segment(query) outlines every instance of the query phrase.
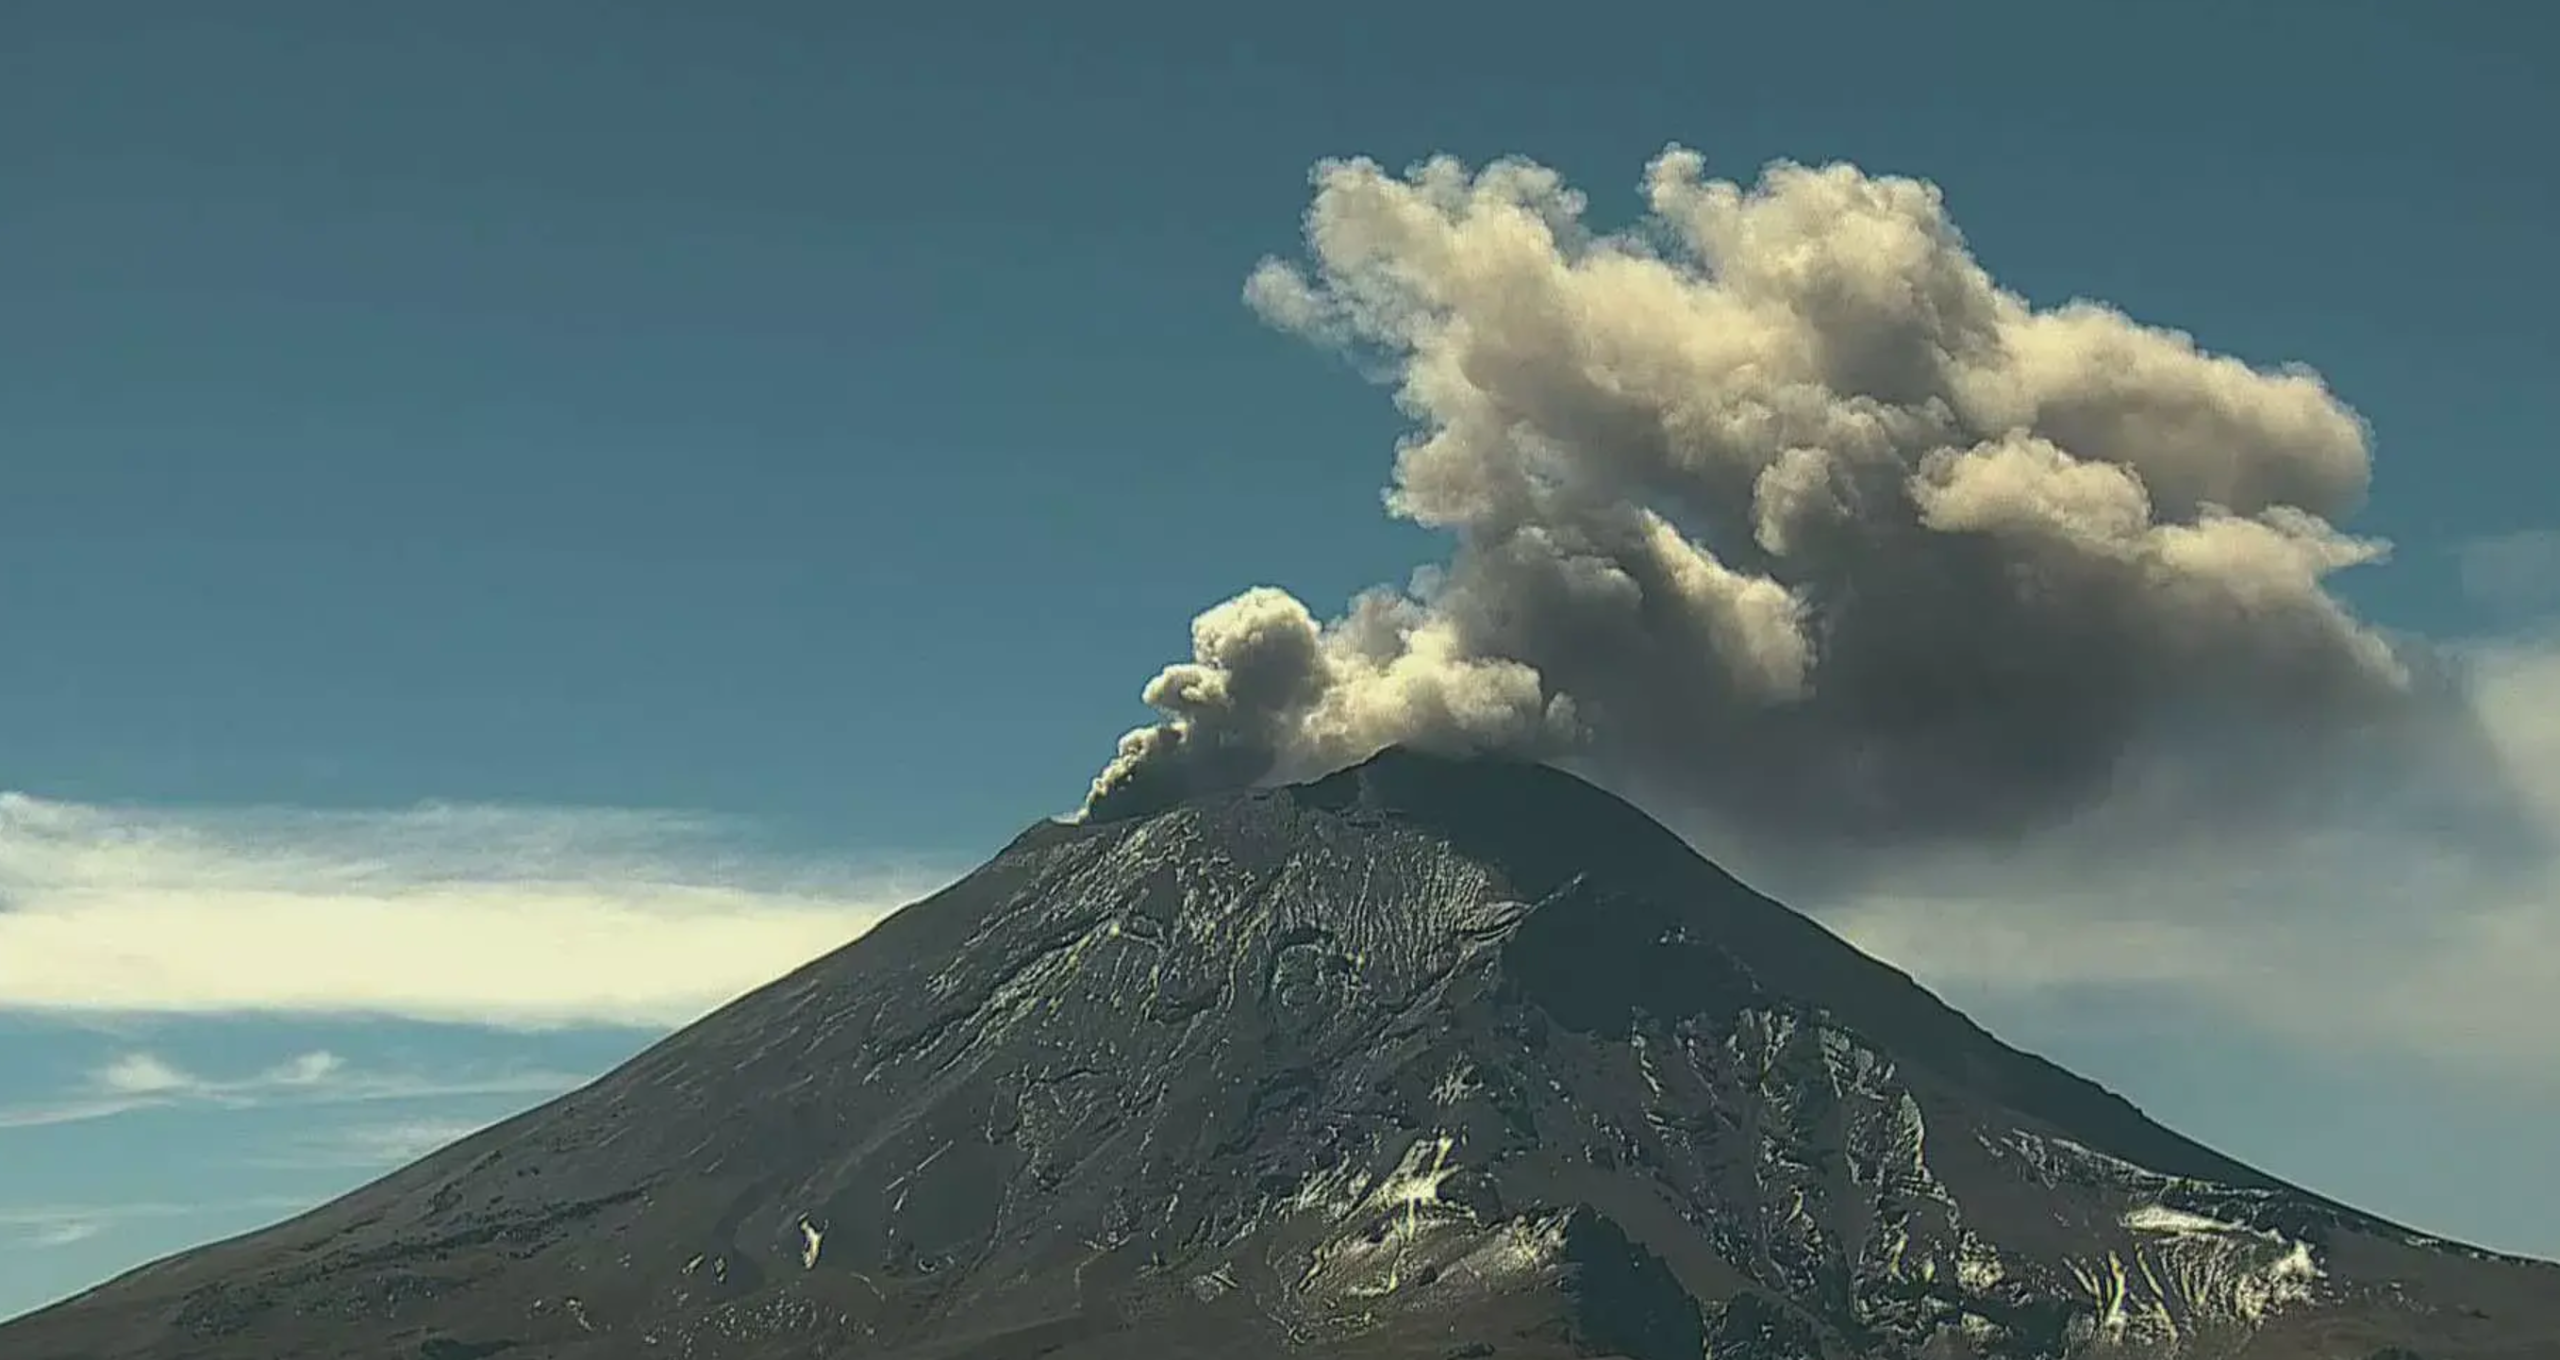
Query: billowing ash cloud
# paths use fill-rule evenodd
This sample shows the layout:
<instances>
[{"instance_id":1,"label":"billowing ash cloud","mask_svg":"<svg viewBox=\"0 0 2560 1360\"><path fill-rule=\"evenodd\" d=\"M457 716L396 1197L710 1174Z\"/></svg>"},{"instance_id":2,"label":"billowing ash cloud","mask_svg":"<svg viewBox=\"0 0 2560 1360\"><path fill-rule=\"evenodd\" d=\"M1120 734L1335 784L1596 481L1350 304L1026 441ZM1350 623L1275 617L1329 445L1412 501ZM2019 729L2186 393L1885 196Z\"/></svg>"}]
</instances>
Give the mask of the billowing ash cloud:
<instances>
[{"instance_id":1,"label":"billowing ash cloud","mask_svg":"<svg viewBox=\"0 0 2560 1360\"><path fill-rule=\"evenodd\" d=\"M1194 791L1319 772L1392 744L1576 759L1739 826L1868 843L2014 833L2178 770L2179 799L2254 798L2246 772L2293 767L2336 734L2388 725L2430 681L2328 592L2325 579L2386 549L2335 527L2366 492L2370 467L2365 426L2307 369L2259 370L2094 302L2041 310L1998 285L1972 257L1933 185L1839 166L1775 165L1752 187L1707 178L1698 155L1673 147L1647 168L1648 217L1614 235L1586 226L1583 200L1546 168L1510 160L1474 172L1442 158L1398 178L1361 159L1318 167L1303 267L1266 260L1244 294L1269 322L1376 363L1418 427L1397 452L1389 510L1454 537L1452 558L1325 621L1278 589L1247 590L1194 621L1194 660L1165 669L1144 691L1164 721L1129 734L1090 792L1088 815L1121 816Z\"/></svg>"}]
</instances>

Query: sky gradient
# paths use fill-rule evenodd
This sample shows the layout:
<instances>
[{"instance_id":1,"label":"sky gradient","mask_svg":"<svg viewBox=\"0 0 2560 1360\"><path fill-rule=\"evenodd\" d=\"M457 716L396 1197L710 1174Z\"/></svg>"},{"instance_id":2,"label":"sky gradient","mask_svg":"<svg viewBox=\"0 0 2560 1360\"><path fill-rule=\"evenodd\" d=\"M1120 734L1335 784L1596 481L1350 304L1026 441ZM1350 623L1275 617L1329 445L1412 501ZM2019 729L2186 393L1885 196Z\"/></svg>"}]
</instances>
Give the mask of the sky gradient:
<instances>
[{"instance_id":1,"label":"sky gradient","mask_svg":"<svg viewBox=\"0 0 2560 1360\"><path fill-rule=\"evenodd\" d=\"M0 1317L182 1246L269 1220L600 1071L665 1029L839 941L1079 797L1194 613L1249 584L1278 584L1325 609L1438 553L1378 503L1406 419L1350 366L1270 332L1239 296L1257 259L1297 252L1311 166L1325 157L1532 156L1588 191L1597 222L1634 217L1638 168L1673 141L1746 182L1774 157L1930 180L1991 272L2041 305L2089 295L2258 364L2307 362L2371 425L2376 486L2352 530L2393 540L2393 561L2339 578L2366 618L2496 657L2498 731L2530 771L2560 769L2550 621L2560 604L2560 424L2540 397L2560 342L2545 129L2560 118L2531 58L2560 35L2533 6L2296 3L2246 7L1833 4L1475 9L1460 19L1319 3L1276 18L1192 7L943 6L930 18L827 5L449 4L397 14L326 4L36 6L0 23L0 625L0 1167ZM2182 1130L2311 1187L2441 1233L2560 1256L2544 1133L2560 1112L2560 1017L2521 999L2560 968L2560 900L2525 892L2485 925L2452 911L2257 913L2292 968L2179 966L2123 917L1985 912L1971 958L1940 955L1872 903L1810 903L2011 1038L2088 1072ZM2416 932L2490 940L2381 1013L2454 1017L2379 1033L2343 1022L2365 977ZM2216 869L2137 882L2218 902L2265 890Z\"/></svg>"}]
</instances>

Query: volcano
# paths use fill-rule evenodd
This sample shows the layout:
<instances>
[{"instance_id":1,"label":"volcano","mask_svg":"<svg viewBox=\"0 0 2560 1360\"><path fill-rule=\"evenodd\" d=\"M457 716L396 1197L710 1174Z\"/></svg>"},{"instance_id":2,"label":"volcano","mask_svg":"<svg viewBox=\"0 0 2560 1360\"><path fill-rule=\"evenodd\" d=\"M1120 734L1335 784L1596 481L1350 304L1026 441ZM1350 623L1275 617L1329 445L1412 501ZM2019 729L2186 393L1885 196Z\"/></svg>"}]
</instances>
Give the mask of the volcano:
<instances>
[{"instance_id":1,"label":"volcano","mask_svg":"<svg viewBox=\"0 0 2560 1360\"><path fill-rule=\"evenodd\" d=\"M2329 1201L2176 1135L2093 1083L2004 1045L1898 973L1725 874L1631 806L1556 769L1392 751L1315 783L1202 798L1122 821L1037 825L972 874L837 951L685 1028L599 1080L289 1222L148 1266L0 1330L7 1360L538 1360L1356 1358L1360 1360L1845 1360L1849 1357L2265 1357L2269 1360L2560 1358L2560 1269L2440 1242Z\"/></svg>"}]
</instances>

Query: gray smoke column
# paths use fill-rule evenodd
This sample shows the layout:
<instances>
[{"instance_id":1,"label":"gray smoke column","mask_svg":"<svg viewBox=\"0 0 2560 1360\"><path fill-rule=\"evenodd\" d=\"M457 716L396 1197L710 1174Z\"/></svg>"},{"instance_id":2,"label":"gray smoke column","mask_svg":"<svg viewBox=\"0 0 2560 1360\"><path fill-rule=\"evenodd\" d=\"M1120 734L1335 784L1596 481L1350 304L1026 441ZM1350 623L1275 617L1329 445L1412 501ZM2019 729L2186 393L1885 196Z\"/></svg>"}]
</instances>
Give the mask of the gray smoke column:
<instances>
[{"instance_id":1,"label":"gray smoke column","mask_svg":"<svg viewBox=\"0 0 2560 1360\"><path fill-rule=\"evenodd\" d=\"M1574 759L1742 826L1871 842L2009 834L2073 813L2132 781L2184 768L2184 798L2243 797L2246 771L2294 767L2333 736L2387 726L2424 686L2412 662L2338 603L2325 580L2387 550L2335 527L2363 498L2371 468L2364 424L2307 369L2260 370L2094 302L2039 309L1997 284L1973 258L1932 184L1839 166L1774 165L1750 187L1708 178L1698 155L1674 146L1646 169L1647 216L1631 231L1586 226L1584 200L1545 167L1433 160L1397 177L1362 159L1318 166L1303 265L1264 261L1244 297L1269 322L1374 364L1417 429L1397 449L1389 511L1453 537L1452 557L1323 621L1288 593L1259 587L1208 610L1193 623L1193 660L1164 670L1144 691L1164 720L1128 734L1089 794L1088 816L1121 816L1191 792L1318 773L1388 745Z\"/></svg>"}]
</instances>

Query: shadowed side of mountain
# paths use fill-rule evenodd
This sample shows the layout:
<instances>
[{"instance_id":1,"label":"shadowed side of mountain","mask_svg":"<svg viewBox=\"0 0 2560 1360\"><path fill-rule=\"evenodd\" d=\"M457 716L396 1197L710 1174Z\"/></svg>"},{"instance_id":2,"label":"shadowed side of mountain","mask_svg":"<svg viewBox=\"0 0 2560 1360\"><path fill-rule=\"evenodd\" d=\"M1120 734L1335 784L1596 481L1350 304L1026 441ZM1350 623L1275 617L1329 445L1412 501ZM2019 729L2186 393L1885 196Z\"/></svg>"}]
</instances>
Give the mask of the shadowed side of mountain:
<instances>
[{"instance_id":1,"label":"shadowed side of mountain","mask_svg":"<svg viewBox=\"0 0 2560 1360\"><path fill-rule=\"evenodd\" d=\"M1393 746L1357 766L1285 791L1287 796L1345 817L1394 819L1422 827L1465 854L1505 868L1519 893L1535 899L1579 878L1665 912L1702 907L1725 934L1720 941L1774 992L1817 1000L1844 1024L1953 1083L2115 1156L2173 1174L2244 1186L2278 1188L2284 1183L2153 1123L2125 1098L2034 1055L2012 1048L1932 995L1906 973L1866 955L1813 920L1746 886L1632 804L1574 775L1543 764L1445 758ZM1552 937L1559 953L1589 952L1581 967L1558 964L1607 1009L1623 1010L1624 975L1593 933L1561 928Z\"/></svg>"}]
</instances>

